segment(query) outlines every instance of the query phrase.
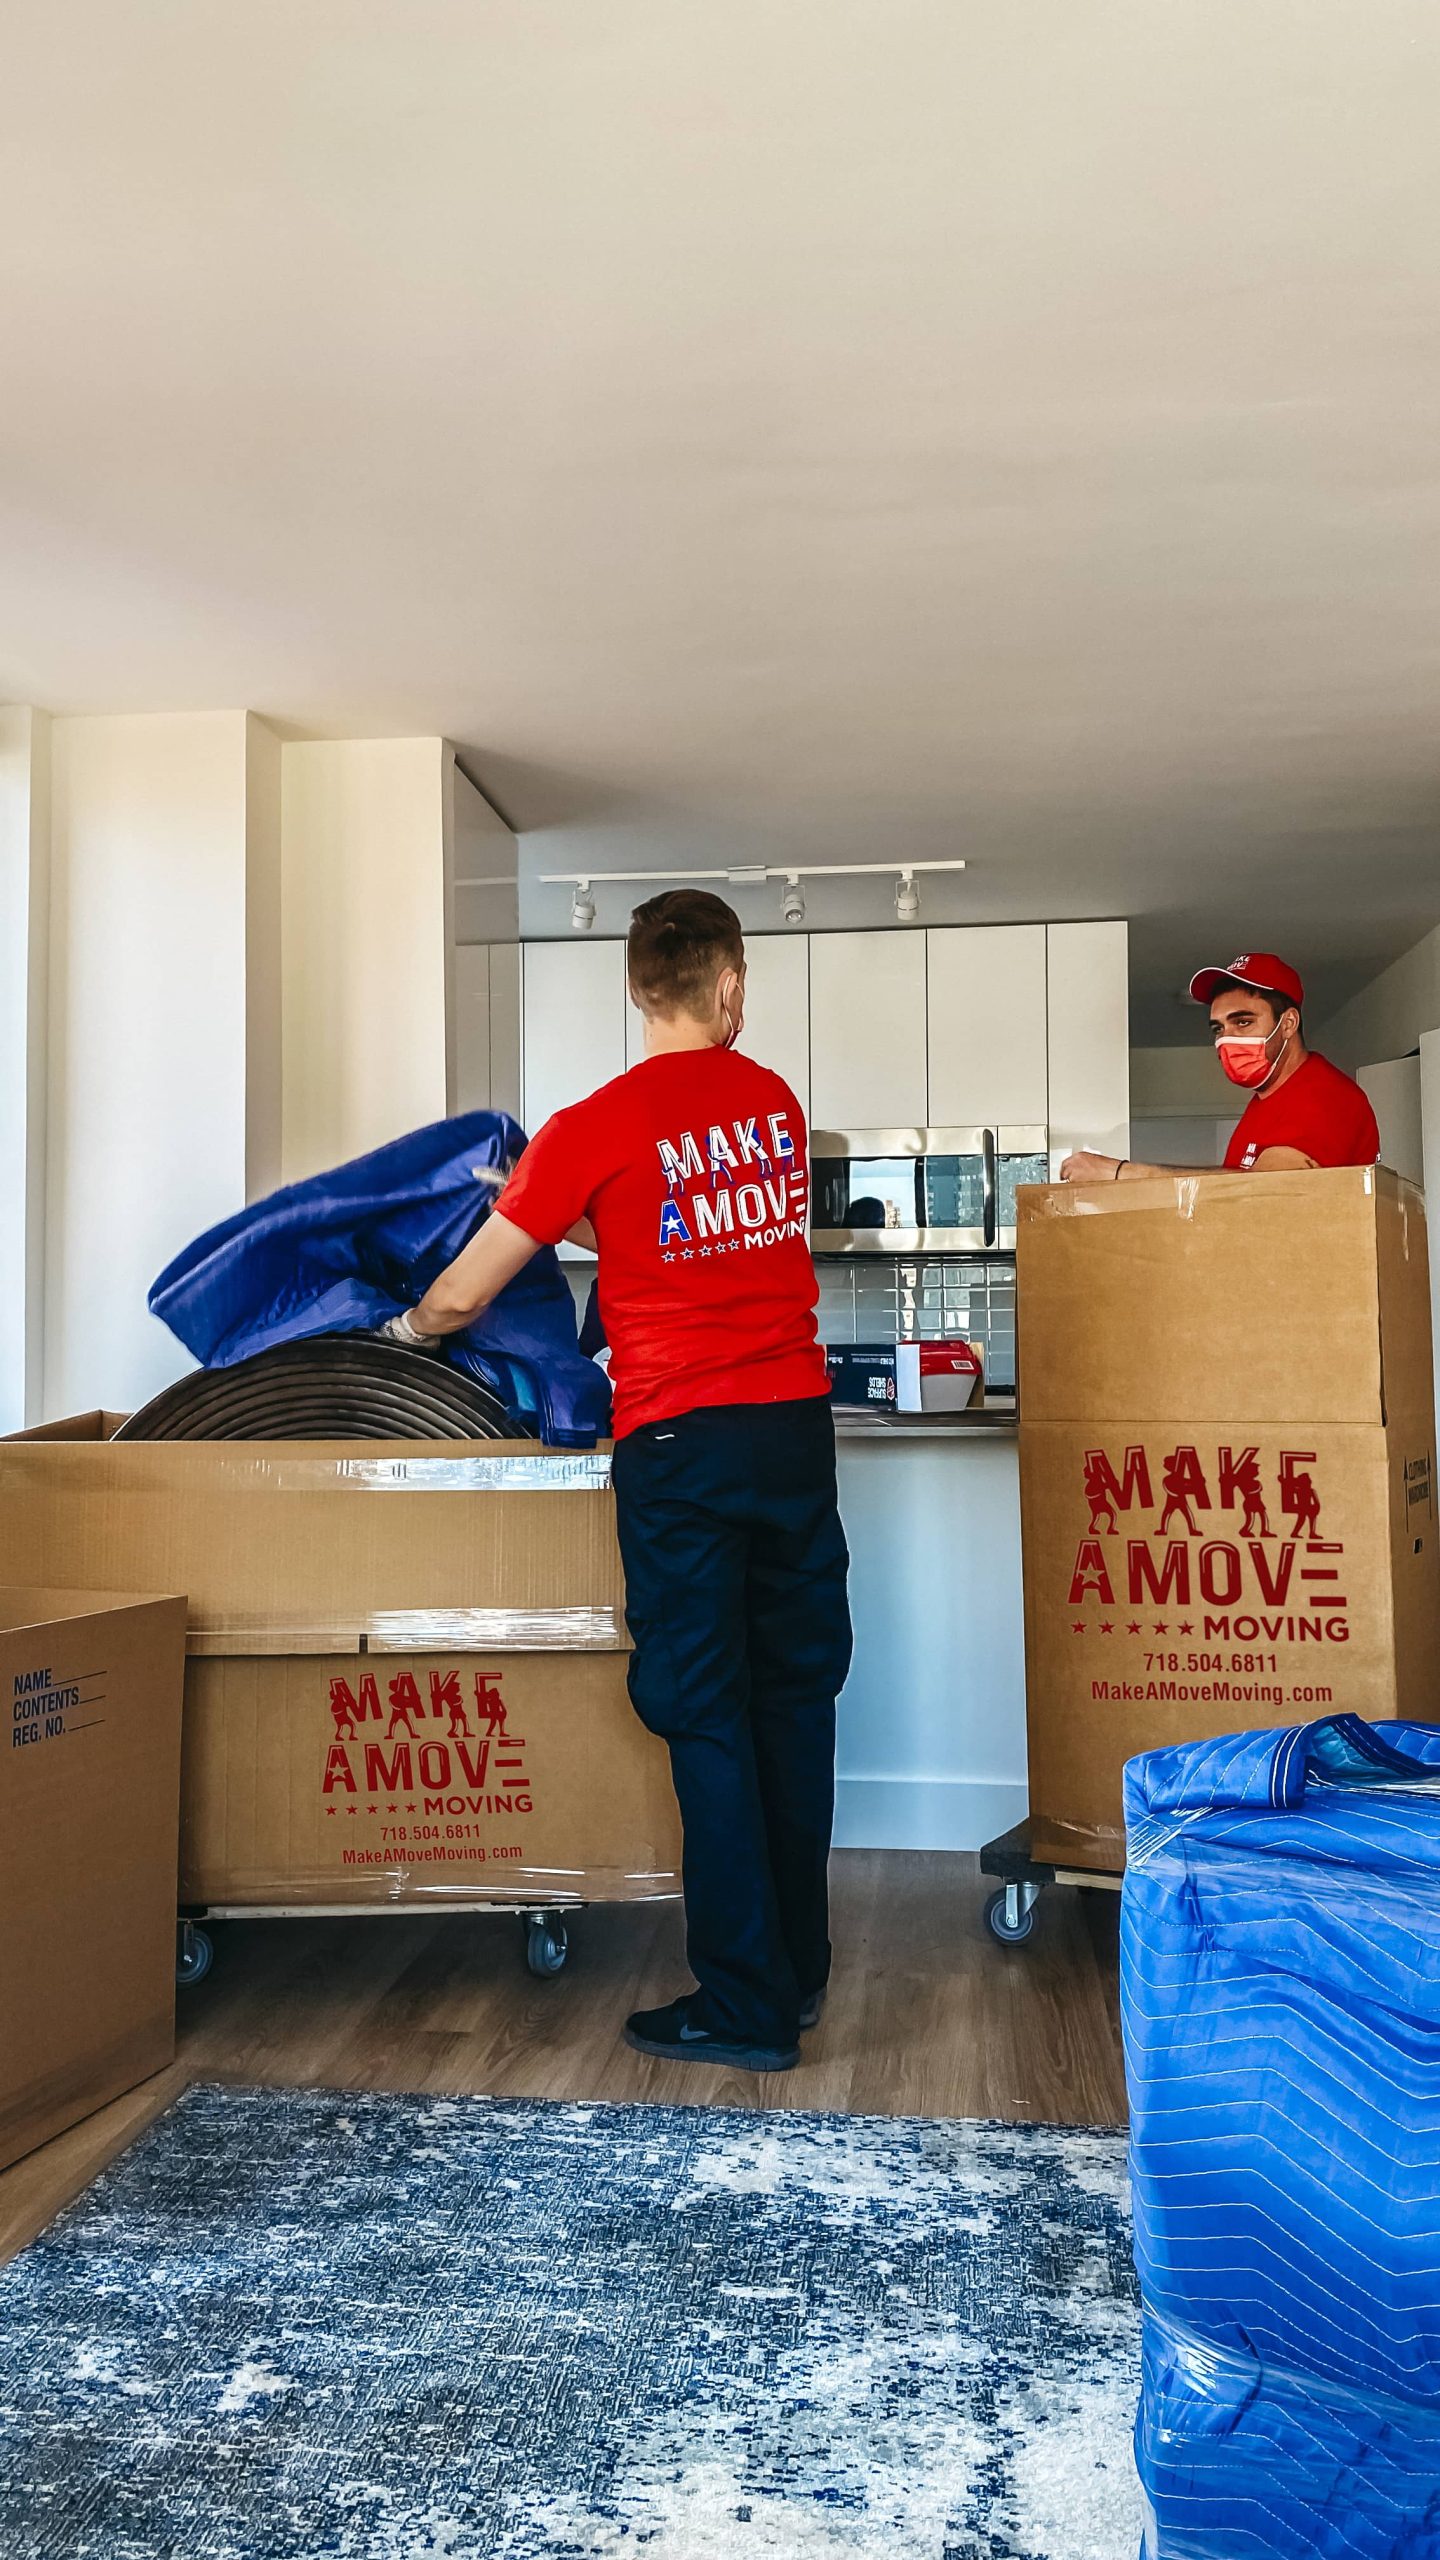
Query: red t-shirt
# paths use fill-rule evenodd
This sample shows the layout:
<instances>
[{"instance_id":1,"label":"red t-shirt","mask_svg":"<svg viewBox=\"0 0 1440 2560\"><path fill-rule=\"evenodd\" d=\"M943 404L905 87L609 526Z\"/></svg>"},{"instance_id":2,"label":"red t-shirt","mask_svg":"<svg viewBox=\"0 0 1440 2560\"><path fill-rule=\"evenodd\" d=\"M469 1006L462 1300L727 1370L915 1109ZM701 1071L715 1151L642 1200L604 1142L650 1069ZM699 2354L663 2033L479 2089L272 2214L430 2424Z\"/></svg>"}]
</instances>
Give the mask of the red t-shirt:
<instances>
[{"instance_id":1,"label":"red t-shirt","mask_svg":"<svg viewBox=\"0 0 1440 2560\"><path fill-rule=\"evenodd\" d=\"M539 1241L555 1244L580 1217L589 1217L597 1236L599 1307L610 1347L615 1436L696 1407L795 1400L827 1394L829 1378L816 1327L817 1283L806 1236L809 1180L806 1130L798 1101L780 1077L738 1052L713 1048L656 1055L549 1120L527 1147L498 1204L503 1215Z\"/></svg>"},{"instance_id":2,"label":"red t-shirt","mask_svg":"<svg viewBox=\"0 0 1440 2560\"><path fill-rule=\"evenodd\" d=\"M1229 1142L1224 1160L1226 1169L1251 1169L1258 1155L1272 1147L1289 1147L1306 1154L1317 1166L1372 1165L1379 1159L1379 1134L1374 1112L1361 1087L1322 1056L1311 1052L1294 1075L1270 1095L1256 1095L1247 1106Z\"/></svg>"}]
</instances>

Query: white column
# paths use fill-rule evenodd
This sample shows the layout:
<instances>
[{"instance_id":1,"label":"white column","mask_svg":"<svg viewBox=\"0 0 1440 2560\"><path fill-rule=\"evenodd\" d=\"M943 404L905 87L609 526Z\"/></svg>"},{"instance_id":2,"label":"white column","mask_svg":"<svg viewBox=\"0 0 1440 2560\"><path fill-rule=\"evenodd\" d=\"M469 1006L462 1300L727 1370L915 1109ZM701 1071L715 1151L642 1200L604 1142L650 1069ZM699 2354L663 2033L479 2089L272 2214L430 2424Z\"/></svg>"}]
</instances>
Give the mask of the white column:
<instances>
[{"instance_id":1,"label":"white column","mask_svg":"<svg viewBox=\"0 0 1440 2560\"><path fill-rule=\"evenodd\" d=\"M269 996L249 983L273 965L274 901L250 901L251 852L268 827L258 799L274 757L243 711L194 714L59 718L53 721L44 1401L46 1414L142 1402L190 1364L181 1347L145 1310L148 1286L176 1250L245 1201L251 1154L265 1158L263 1096L276 1094L274 1055L251 1062L251 1015L261 1038Z\"/></svg>"},{"instance_id":2,"label":"white column","mask_svg":"<svg viewBox=\"0 0 1440 2560\"><path fill-rule=\"evenodd\" d=\"M281 833L284 1082L283 1153L285 1180L306 1177L447 1113L451 902L448 855L449 751L440 737L285 744L282 754Z\"/></svg>"},{"instance_id":3,"label":"white column","mask_svg":"<svg viewBox=\"0 0 1440 2560\"><path fill-rule=\"evenodd\" d=\"M0 1432L39 1418L42 1398L49 825L49 725L44 715L23 707L0 707Z\"/></svg>"}]
</instances>

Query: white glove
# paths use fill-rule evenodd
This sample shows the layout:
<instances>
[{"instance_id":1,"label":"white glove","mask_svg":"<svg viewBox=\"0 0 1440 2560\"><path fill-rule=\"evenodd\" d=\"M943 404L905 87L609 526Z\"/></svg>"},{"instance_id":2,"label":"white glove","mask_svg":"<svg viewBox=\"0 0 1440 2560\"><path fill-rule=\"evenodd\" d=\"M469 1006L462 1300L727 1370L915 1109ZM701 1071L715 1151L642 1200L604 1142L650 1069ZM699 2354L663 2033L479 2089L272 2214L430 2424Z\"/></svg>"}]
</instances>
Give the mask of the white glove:
<instances>
[{"instance_id":1,"label":"white glove","mask_svg":"<svg viewBox=\"0 0 1440 2560\"><path fill-rule=\"evenodd\" d=\"M409 1347L424 1351L438 1351L441 1347L440 1338L424 1334L416 1328L407 1312L401 1311L380 1328L381 1336Z\"/></svg>"}]
</instances>

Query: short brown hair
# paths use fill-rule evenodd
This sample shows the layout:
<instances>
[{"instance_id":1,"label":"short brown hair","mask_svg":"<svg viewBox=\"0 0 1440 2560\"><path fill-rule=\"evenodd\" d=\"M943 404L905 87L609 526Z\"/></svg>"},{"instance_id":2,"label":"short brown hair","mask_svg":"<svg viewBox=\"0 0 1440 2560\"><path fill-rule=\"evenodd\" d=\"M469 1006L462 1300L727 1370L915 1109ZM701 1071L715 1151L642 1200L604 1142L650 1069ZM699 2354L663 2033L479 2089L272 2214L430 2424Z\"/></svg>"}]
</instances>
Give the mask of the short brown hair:
<instances>
[{"instance_id":1,"label":"short brown hair","mask_svg":"<svg viewBox=\"0 0 1440 2560\"><path fill-rule=\"evenodd\" d=\"M631 987L642 1010L653 1013L694 1012L708 1004L718 975L728 967L739 971L744 965L743 934L737 914L724 900L707 891L686 887L665 891L634 909L627 939L627 969Z\"/></svg>"}]
</instances>

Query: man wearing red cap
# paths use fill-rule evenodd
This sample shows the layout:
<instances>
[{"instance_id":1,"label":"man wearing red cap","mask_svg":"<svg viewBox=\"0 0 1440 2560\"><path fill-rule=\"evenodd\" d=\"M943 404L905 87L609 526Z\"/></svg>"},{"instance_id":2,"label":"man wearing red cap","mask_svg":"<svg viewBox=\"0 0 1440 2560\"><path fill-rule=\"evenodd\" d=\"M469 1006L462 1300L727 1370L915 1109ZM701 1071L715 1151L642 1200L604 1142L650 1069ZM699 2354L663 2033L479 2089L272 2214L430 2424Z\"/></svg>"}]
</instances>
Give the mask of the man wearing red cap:
<instances>
[{"instance_id":1,"label":"man wearing red cap","mask_svg":"<svg viewBox=\"0 0 1440 2560\"><path fill-rule=\"evenodd\" d=\"M1160 1173L1251 1170L1277 1171L1374 1164L1379 1154L1379 1131L1371 1105L1359 1085L1304 1043L1302 1027L1303 986L1298 973L1274 953L1241 953L1226 967L1201 968L1191 980L1190 996L1208 1007L1216 1051L1226 1076L1252 1096L1228 1144L1223 1168L1155 1166L1083 1151L1068 1156L1061 1167L1061 1180L1079 1182L1142 1178Z\"/></svg>"}]
</instances>

